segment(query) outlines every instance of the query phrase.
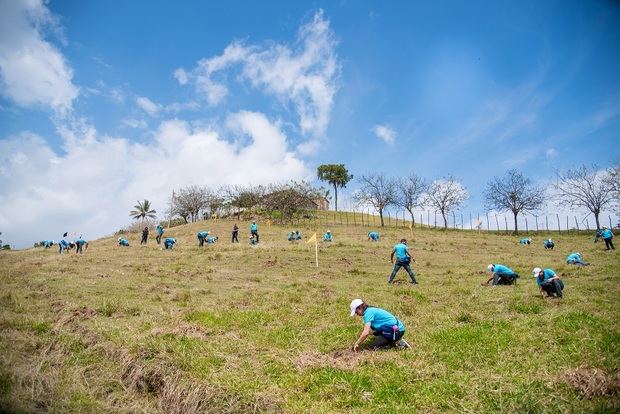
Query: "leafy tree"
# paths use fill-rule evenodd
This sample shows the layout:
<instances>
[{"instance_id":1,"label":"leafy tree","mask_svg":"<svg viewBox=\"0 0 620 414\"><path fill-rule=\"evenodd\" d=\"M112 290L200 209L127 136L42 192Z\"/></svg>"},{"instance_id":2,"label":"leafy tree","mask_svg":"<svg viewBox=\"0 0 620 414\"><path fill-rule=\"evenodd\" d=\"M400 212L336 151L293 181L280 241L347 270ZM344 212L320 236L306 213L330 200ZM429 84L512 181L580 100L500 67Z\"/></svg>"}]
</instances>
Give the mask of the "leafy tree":
<instances>
[{"instance_id":1,"label":"leafy tree","mask_svg":"<svg viewBox=\"0 0 620 414\"><path fill-rule=\"evenodd\" d=\"M530 179L526 177L515 169L511 169L503 177L495 177L487 183L484 195L487 208L502 211L510 210L514 216L514 233L518 233L517 215L522 212L538 210L544 205L544 200L543 195L544 189L533 185Z\"/></svg>"},{"instance_id":2,"label":"leafy tree","mask_svg":"<svg viewBox=\"0 0 620 414\"><path fill-rule=\"evenodd\" d=\"M280 218L280 222L283 223L288 219L292 219L304 212L316 208L314 201L320 193L319 189L314 188L306 182L297 182L293 181L289 183L273 185L269 186L266 193L262 199L262 205L266 211L272 214L278 211Z\"/></svg>"},{"instance_id":3,"label":"leafy tree","mask_svg":"<svg viewBox=\"0 0 620 414\"><path fill-rule=\"evenodd\" d=\"M398 179L398 184L396 204L397 205L405 209L411 214L412 224L415 224L414 208L423 205L423 196L428 187L428 185L424 179L412 172L409 176Z\"/></svg>"},{"instance_id":4,"label":"leafy tree","mask_svg":"<svg viewBox=\"0 0 620 414\"><path fill-rule=\"evenodd\" d=\"M186 223L190 221L193 222L197 221L200 217L200 213L209 206L209 192L207 188L202 186L188 186L190 187L183 188L174 194L169 211L169 216L180 216Z\"/></svg>"},{"instance_id":5,"label":"leafy tree","mask_svg":"<svg viewBox=\"0 0 620 414\"><path fill-rule=\"evenodd\" d=\"M141 203L138 199L138 204L133 206L134 210L130 211L129 215L134 219L140 219L144 220L146 218L154 218L157 216L155 215L156 211L152 209L151 202L145 199Z\"/></svg>"},{"instance_id":6,"label":"leafy tree","mask_svg":"<svg viewBox=\"0 0 620 414\"><path fill-rule=\"evenodd\" d=\"M396 182L392 179L386 177L382 174L370 174L361 176L358 180L361 186L361 188L353 194L353 198L359 205L372 205L379 213L382 228L384 226L383 211L387 206L394 205L397 199Z\"/></svg>"},{"instance_id":7,"label":"leafy tree","mask_svg":"<svg viewBox=\"0 0 620 414\"><path fill-rule=\"evenodd\" d=\"M457 180L451 176L434 181L429 187L423 203L438 210L442 215L444 222L444 228L447 228L447 214L451 211L461 206L469 196L469 195L465 187Z\"/></svg>"},{"instance_id":8,"label":"leafy tree","mask_svg":"<svg viewBox=\"0 0 620 414\"><path fill-rule=\"evenodd\" d=\"M596 165L589 167L583 165L575 169L570 169L565 173L556 173L557 181L555 187L555 197L556 201L559 206L566 206L574 208L586 208L593 213L596 223L597 229L600 228L599 216L603 208L612 204L614 200L614 189L612 181L610 180L608 172L600 171Z\"/></svg>"},{"instance_id":9,"label":"leafy tree","mask_svg":"<svg viewBox=\"0 0 620 414\"><path fill-rule=\"evenodd\" d=\"M319 166L317 169L317 175L319 180L327 182L333 186L334 192L335 209L337 212L337 203L338 199L337 190L338 187L344 188L349 181L353 179L353 175L350 175L344 164L325 164Z\"/></svg>"}]
</instances>

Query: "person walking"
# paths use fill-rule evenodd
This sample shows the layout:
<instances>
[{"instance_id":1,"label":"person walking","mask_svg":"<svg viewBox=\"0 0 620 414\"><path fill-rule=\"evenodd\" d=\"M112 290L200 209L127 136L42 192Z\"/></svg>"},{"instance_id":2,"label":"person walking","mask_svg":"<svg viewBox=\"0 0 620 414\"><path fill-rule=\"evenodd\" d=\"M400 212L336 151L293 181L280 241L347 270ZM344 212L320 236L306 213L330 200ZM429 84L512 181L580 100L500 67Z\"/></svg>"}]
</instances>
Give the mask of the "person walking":
<instances>
[{"instance_id":1,"label":"person walking","mask_svg":"<svg viewBox=\"0 0 620 414\"><path fill-rule=\"evenodd\" d=\"M391 263L394 264L393 270L388 280L388 284L392 284L395 277L397 273L400 269L402 267L406 270L411 280L412 285L417 283L415 276L410 266L411 259L415 262L415 259L410 255L407 244L407 240L403 238L399 243L395 245L392 251L390 258ZM394 257L396 254L396 263L394 263Z\"/></svg>"},{"instance_id":2,"label":"person walking","mask_svg":"<svg viewBox=\"0 0 620 414\"><path fill-rule=\"evenodd\" d=\"M259 238L258 229L256 222L254 219L250 227L251 233L254 238L255 238L257 244L259 242Z\"/></svg>"},{"instance_id":3,"label":"person walking","mask_svg":"<svg viewBox=\"0 0 620 414\"><path fill-rule=\"evenodd\" d=\"M156 227L156 240L157 244L160 244L161 242L162 235L164 234L164 230L160 223Z\"/></svg>"},{"instance_id":4,"label":"person walking","mask_svg":"<svg viewBox=\"0 0 620 414\"><path fill-rule=\"evenodd\" d=\"M547 297L554 297L554 295L559 298L563 298L563 292L564 286L563 282L557 274L551 269L542 269L537 267L532 270L532 272L535 278L541 294L544 299L546 293Z\"/></svg>"},{"instance_id":5,"label":"person walking","mask_svg":"<svg viewBox=\"0 0 620 414\"><path fill-rule=\"evenodd\" d=\"M238 234L239 228L236 223L235 223L232 230L232 238L231 243L237 243L239 242L238 238Z\"/></svg>"},{"instance_id":6,"label":"person walking","mask_svg":"<svg viewBox=\"0 0 620 414\"><path fill-rule=\"evenodd\" d=\"M146 246L149 232L148 226L145 226L145 227L142 232L142 236L140 244L145 244Z\"/></svg>"},{"instance_id":7,"label":"person walking","mask_svg":"<svg viewBox=\"0 0 620 414\"><path fill-rule=\"evenodd\" d=\"M389 312L383 309L369 305L361 299L354 299L350 305L350 316L352 317L356 315L362 317L364 323L364 327L358 338L352 347L353 351L357 352L360 346L371 333L376 337L367 348L370 349L385 349L394 347L401 348L410 348L409 344L403 339L405 332L405 328L404 324Z\"/></svg>"},{"instance_id":8,"label":"person walking","mask_svg":"<svg viewBox=\"0 0 620 414\"><path fill-rule=\"evenodd\" d=\"M602 233L602 237L605 242L606 248L606 250L615 249L614 245L613 244L613 239L614 235L611 229L606 228L604 225Z\"/></svg>"}]
</instances>

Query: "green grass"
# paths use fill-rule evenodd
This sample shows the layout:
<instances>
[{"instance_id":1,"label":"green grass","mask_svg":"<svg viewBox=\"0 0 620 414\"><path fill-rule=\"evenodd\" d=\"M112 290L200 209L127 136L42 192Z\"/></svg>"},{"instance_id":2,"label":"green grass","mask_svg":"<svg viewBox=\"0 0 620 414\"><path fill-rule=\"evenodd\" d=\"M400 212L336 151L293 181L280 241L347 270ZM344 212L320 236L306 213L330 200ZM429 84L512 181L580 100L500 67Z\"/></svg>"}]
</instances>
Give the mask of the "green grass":
<instances>
[{"instance_id":1,"label":"green grass","mask_svg":"<svg viewBox=\"0 0 620 414\"><path fill-rule=\"evenodd\" d=\"M232 221L202 222L167 230L181 241L174 251L161 251L152 239L147 247L139 247L139 234L130 235L131 248L117 248L115 238L92 241L85 255L59 255L52 249L0 252L0 411L19 412L280 412L284 413L455 412L611 412L620 410L620 275L620 262L615 251L607 252L588 235L553 235L557 249L547 252L541 244L548 234L534 235L532 246L519 246L519 236L415 228L409 244L416 261L413 266L420 285L410 286L402 270L395 285L387 286L391 246L402 237L411 238L410 229L393 226L381 230L383 240L372 244L365 239L369 228L360 226L360 216L342 215L343 224L307 221L292 226L260 225L261 245L244 244L247 222L240 222L242 244L228 244ZM405 323L412 350L352 353L349 349L362 328L360 319L348 317L348 304L355 296L391 311ZM534 266L554 268L566 284L564 300L542 300L530 272ZM487 263L504 263L522 274L516 287L480 287L487 278ZM320 245L318 270L315 265L312 245L286 242L286 232L297 228L306 236L331 228L336 241ZM198 248L195 234L204 228L220 236L219 244ZM581 268L565 265L565 256L579 250L593 266Z\"/></svg>"}]
</instances>

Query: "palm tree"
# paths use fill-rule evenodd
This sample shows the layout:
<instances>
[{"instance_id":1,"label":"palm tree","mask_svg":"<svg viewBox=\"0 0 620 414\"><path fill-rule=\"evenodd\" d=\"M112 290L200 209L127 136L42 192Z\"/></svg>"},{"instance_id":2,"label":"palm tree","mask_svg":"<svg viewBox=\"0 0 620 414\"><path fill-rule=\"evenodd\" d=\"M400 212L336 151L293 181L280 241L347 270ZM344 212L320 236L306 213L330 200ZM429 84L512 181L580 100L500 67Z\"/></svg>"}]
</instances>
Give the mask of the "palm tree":
<instances>
[{"instance_id":1,"label":"palm tree","mask_svg":"<svg viewBox=\"0 0 620 414\"><path fill-rule=\"evenodd\" d=\"M150 201L145 199L142 203L138 199L138 203L132 208L136 209L131 211L129 215L136 219L140 219L144 220L146 218L154 218L157 216L155 215L156 211L151 209L151 205Z\"/></svg>"}]
</instances>

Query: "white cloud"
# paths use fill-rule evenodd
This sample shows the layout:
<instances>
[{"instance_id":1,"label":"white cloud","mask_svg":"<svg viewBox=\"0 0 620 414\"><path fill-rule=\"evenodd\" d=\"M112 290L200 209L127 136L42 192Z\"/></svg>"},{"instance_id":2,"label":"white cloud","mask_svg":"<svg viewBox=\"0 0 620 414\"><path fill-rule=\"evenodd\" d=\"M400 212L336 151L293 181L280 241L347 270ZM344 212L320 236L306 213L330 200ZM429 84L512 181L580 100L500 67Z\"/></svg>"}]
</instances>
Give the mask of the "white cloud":
<instances>
[{"instance_id":1,"label":"white cloud","mask_svg":"<svg viewBox=\"0 0 620 414\"><path fill-rule=\"evenodd\" d=\"M150 98L144 97L138 97L136 100L136 104L149 115L153 117L157 115L161 109L161 105L154 102L149 99Z\"/></svg>"},{"instance_id":2,"label":"white cloud","mask_svg":"<svg viewBox=\"0 0 620 414\"><path fill-rule=\"evenodd\" d=\"M548 160L555 159L558 155L558 151L554 148L550 148L546 150L546 156Z\"/></svg>"},{"instance_id":3,"label":"white cloud","mask_svg":"<svg viewBox=\"0 0 620 414\"><path fill-rule=\"evenodd\" d=\"M282 44L271 44L267 47L247 46L240 42L233 42L225 49L222 55L200 60L195 68L188 72L182 69L175 70L175 76L181 85L193 81L198 92L205 96L209 105L218 105L229 93L226 83L226 71L231 70L234 65L239 65L242 73L234 79L250 81L251 85L265 93L276 97L285 104L293 104L299 118L299 127L303 134L309 134L314 138L323 136L327 127L337 87L336 82L340 70L335 51L336 42L328 22L324 17L322 11L318 11L310 22L304 25L299 29L296 42L293 46ZM308 147L317 146L310 143Z\"/></svg>"},{"instance_id":4,"label":"white cloud","mask_svg":"<svg viewBox=\"0 0 620 414\"><path fill-rule=\"evenodd\" d=\"M37 0L17 0L15 1L0 1L0 71L1 93L21 107L44 106L62 114L70 110L74 99L78 96L79 88L72 83L73 72L61 52L44 38L46 29L58 33L59 28L54 17L43 3Z\"/></svg>"},{"instance_id":5,"label":"white cloud","mask_svg":"<svg viewBox=\"0 0 620 414\"><path fill-rule=\"evenodd\" d=\"M395 141L396 134L394 130L390 127L386 125L375 125L372 129L376 136L388 144L393 145Z\"/></svg>"},{"instance_id":6,"label":"white cloud","mask_svg":"<svg viewBox=\"0 0 620 414\"><path fill-rule=\"evenodd\" d=\"M92 239L111 233L129 223L128 212L136 199L149 198L160 215L165 210L167 198L173 189L193 184L217 187L223 184L264 184L293 179L308 179L311 175L310 169L288 148L288 141L279 124L271 122L264 114L245 111L230 115L222 128L205 126L197 127L177 119L162 122L152 134L152 140L147 144L135 143L125 138L99 136L92 126L80 120L58 129L65 140L64 154L57 154L40 136L27 132L0 140L0 203L3 207L0 211L0 224L4 240L22 247L46 238L57 238L65 231L76 232ZM248 137L247 144L231 143L230 135L241 134Z\"/></svg>"},{"instance_id":7,"label":"white cloud","mask_svg":"<svg viewBox=\"0 0 620 414\"><path fill-rule=\"evenodd\" d=\"M142 129L147 129L148 125L146 121L142 119L128 118L122 120L122 124L126 126L131 128Z\"/></svg>"}]
</instances>

